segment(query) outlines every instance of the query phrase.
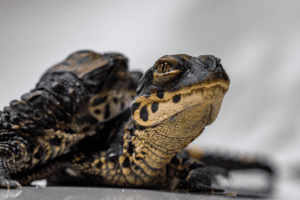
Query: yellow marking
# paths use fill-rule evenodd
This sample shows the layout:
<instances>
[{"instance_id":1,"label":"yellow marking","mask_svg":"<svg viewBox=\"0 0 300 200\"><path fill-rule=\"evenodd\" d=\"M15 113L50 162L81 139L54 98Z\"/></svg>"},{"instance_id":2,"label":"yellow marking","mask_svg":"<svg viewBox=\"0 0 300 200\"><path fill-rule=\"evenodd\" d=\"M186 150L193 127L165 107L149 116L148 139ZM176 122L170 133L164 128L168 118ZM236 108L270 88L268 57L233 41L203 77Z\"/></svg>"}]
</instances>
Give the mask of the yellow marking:
<instances>
[{"instance_id":1,"label":"yellow marking","mask_svg":"<svg viewBox=\"0 0 300 200\"><path fill-rule=\"evenodd\" d=\"M116 170L110 170L110 175L111 177L115 175L116 174Z\"/></svg>"},{"instance_id":2,"label":"yellow marking","mask_svg":"<svg viewBox=\"0 0 300 200\"><path fill-rule=\"evenodd\" d=\"M237 197L237 193L226 193L226 196L230 196Z\"/></svg>"},{"instance_id":3,"label":"yellow marking","mask_svg":"<svg viewBox=\"0 0 300 200\"><path fill-rule=\"evenodd\" d=\"M127 168L123 167L122 169L122 173L126 176L130 174L132 171L130 168Z\"/></svg>"},{"instance_id":4,"label":"yellow marking","mask_svg":"<svg viewBox=\"0 0 300 200\"><path fill-rule=\"evenodd\" d=\"M108 167L109 169L113 169L115 165L113 162L108 162Z\"/></svg>"},{"instance_id":5,"label":"yellow marking","mask_svg":"<svg viewBox=\"0 0 300 200\"><path fill-rule=\"evenodd\" d=\"M12 129L20 129L20 126L18 125L14 125L13 124Z\"/></svg>"},{"instance_id":6,"label":"yellow marking","mask_svg":"<svg viewBox=\"0 0 300 200\"><path fill-rule=\"evenodd\" d=\"M109 175L109 176L106 177L107 182L108 181L110 181L114 178L113 177Z\"/></svg>"},{"instance_id":7,"label":"yellow marking","mask_svg":"<svg viewBox=\"0 0 300 200\"><path fill-rule=\"evenodd\" d=\"M125 177L130 184L134 184L135 182L135 178L137 177L133 174L129 174L131 175L125 175Z\"/></svg>"},{"instance_id":8,"label":"yellow marking","mask_svg":"<svg viewBox=\"0 0 300 200\"><path fill-rule=\"evenodd\" d=\"M76 163L77 162L81 160L81 158L76 156L74 159Z\"/></svg>"},{"instance_id":9,"label":"yellow marking","mask_svg":"<svg viewBox=\"0 0 300 200\"><path fill-rule=\"evenodd\" d=\"M152 179L148 176L146 176L143 178L144 182L148 183L152 181Z\"/></svg>"},{"instance_id":10,"label":"yellow marking","mask_svg":"<svg viewBox=\"0 0 300 200\"><path fill-rule=\"evenodd\" d=\"M32 165L34 166L41 160L34 158L33 158L32 161Z\"/></svg>"},{"instance_id":11,"label":"yellow marking","mask_svg":"<svg viewBox=\"0 0 300 200\"><path fill-rule=\"evenodd\" d=\"M118 181L118 185L122 185L126 183L127 183L127 181L124 176L125 175L121 175Z\"/></svg>"},{"instance_id":12,"label":"yellow marking","mask_svg":"<svg viewBox=\"0 0 300 200\"><path fill-rule=\"evenodd\" d=\"M115 183L117 183L119 180L121 175L119 174L117 174L113 176L114 182Z\"/></svg>"},{"instance_id":13,"label":"yellow marking","mask_svg":"<svg viewBox=\"0 0 300 200\"><path fill-rule=\"evenodd\" d=\"M93 165L97 165L100 161L99 159L95 159L93 163L95 164Z\"/></svg>"},{"instance_id":14,"label":"yellow marking","mask_svg":"<svg viewBox=\"0 0 300 200\"><path fill-rule=\"evenodd\" d=\"M141 169L135 169L133 168L134 173L138 175L139 176L143 173Z\"/></svg>"},{"instance_id":15,"label":"yellow marking","mask_svg":"<svg viewBox=\"0 0 300 200\"><path fill-rule=\"evenodd\" d=\"M63 154L67 153L67 152L71 146L75 144L79 141L86 137L86 134L84 133L71 134L60 131L61 130L56 131L53 129L46 129L45 131L44 129L45 135L46 136L41 137L37 137L36 139L39 145L35 147L34 152L33 150L33 155L39 152L40 148L43 148L45 153L45 159L42 161L45 162L51 158L51 159ZM55 138L56 137L59 139L61 139L60 144L59 146L55 146L50 143L50 140ZM76 161L80 160L80 158L75 158ZM68 145L65 144L69 143L68 144Z\"/></svg>"},{"instance_id":16,"label":"yellow marking","mask_svg":"<svg viewBox=\"0 0 300 200\"><path fill-rule=\"evenodd\" d=\"M193 145L190 145L188 149L186 149L187 152L190 157L195 158L200 160L204 157L206 153L205 149L201 148L200 145L196 144L191 144Z\"/></svg>"},{"instance_id":17,"label":"yellow marking","mask_svg":"<svg viewBox=\"0 0 300 200\"><path fill-rule=\"evenodd\" d=\"M165 167L167 163L169 163L173 156L187 145L202 133L204 126L211 120L210 117L212 117L212 107L208 104L200 104L188 108L174 116L172 121L166 119L160 122L160 124L154 127L147 128L141 131L137 130L134 132L135 136L135 140L133 142L136 147L135 152L132 157L135 163L140 166L147 175L152 176L163 176ZM136 157L144 157L144 160L136 160ZM182 170L182 166L178 168ZM158 170L153 170L152 168L156 169Z\"/></svg>"},{"instance_id":18,"label":"yellow marking","mask_svg":"<svg viewBox=\"0 0 300 200\"><path fill-rule=\"evenodd\" d=\"M198 85L190 86L190 87L173 92L165 92L163 99L158 98L156 94L153 93L150 97L139 96L135 101L136 103L140 103L139 108L134 112L133 117L137 123L143 126L151 126L155 125L159 123L163 120L168 118L190 107L195 105L215 101L216 109L221 106L222 101L225 93L227 92L229 83L222 82L219 82L208 84L203 83ZM145 105L147 108L148 116L148 120L144 121L140 118L140 114L141 110ZM154 102L158 103L158 110L154 113L152 113L151 107ZM180 100L177 104L173 102L173 97L180 94Z\"/></svg>"},{"instance_id":19,"label":"yellow marking","mask_svg":"<svg viewBox=\"0 0 300 200\"><path fill-rule=\"evenodd\" d=\"M133 100L132 96L136 95L135 94L135 91L131 91L121 88L113 88L106 92L107 93L102 92L93 96L90 100L89 103L89 113L94 117L100 122L104 122L109 120L113 118L122 113L122 111L126 109L127 108L129 108ZM105 102L95 106L93 106L93 102L97 99L106 97L106 101ZM109 105L109 109L110 113L109 117L105 120L105 114L106 106ZM118 99L118 103L116 103L112 100L115 98ZM124 83L119 83L121 84L117 84L115 85L119 87ZM123 110L120 108L123 102L124 106Z\"/></svg>"},{"instance_id":20,"label":"yellow marking","mask_svg":"<svg viewBox=\"0 0 300 200\"><path fill-rule=\"evenodd\" d=\"M100 157L105 157L106 153L107 152L102 152L100 155Z\"/></svg>"},{"instance_id":21,"label":"yellow marking","mask_svg":"<svg viewBox=\"0 0 300 200\"><path fill-rule=\"evenodd\" d=\"M107 171L108 170L102 170L101 173L102 176L105 177L106 177Z\"/></svg>"},{"instance_id":22,"label":"yellow marking","mask_svg":"<svg viewBox=\"0 0 300 200\"><path fill-rule=\"evenodd\" d=\"M160 73L154 72L153 75L154 76L153 81L154 83L159 85L166 82L168 80L172 80L176 78L176 76L178 76L181 71L182 70L172 70L174 71L170 71L165 73Z\"/></svg>"},{"instance_id":23,"label":"yellow marking","mask_svg":"<svg viewBox=\"0 0 300 200\"><path fill-rule=\"evenodd\" d=\"M101 157L100 160L102 163L106 163L106 161L105 157Z\"/></svg>"},{"instance_id":24,"label":"yellow marking","mask_svg":"<svg viewBox=\"0 0 300 200\"><path fill-rule=\"evenodd\" d=\"M177 166L177 169L180 171L184 170L184 168L181 164Z\"/></svg>"}]
</instances>

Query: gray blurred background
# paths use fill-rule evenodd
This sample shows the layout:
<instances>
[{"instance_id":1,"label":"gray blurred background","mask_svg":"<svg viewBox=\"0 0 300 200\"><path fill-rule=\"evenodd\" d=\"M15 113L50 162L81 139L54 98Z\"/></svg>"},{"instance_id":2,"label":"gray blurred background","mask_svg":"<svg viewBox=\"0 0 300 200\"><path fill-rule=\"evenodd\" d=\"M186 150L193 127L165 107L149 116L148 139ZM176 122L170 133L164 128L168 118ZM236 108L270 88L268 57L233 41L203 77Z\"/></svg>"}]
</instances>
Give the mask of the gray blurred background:
<instances>
[{"instance_id":1,"label":"gray blurred background","mask_svg":"<svg viewBox=\"0 0 300 200\"><path fill-rule=\"evenodd\" d=\"M230 90L225 97L219 116L216 121L204 131L203 135L193 143L204 149L269 155L278 164L281 171L278 187L279 195L294 194L295 184L300 182L300 108L299 104L300 70L300 1L264 1L260 0L242 1L228 1L218 0L202 1L198 0L180 1L173 0L131 1L114 0L110 1L49 1L27 0L18 1L10 0L0 0L0 107L7 106L12 99L19 99L21 95L33 88L44 71L67 57L70 53L82 49L89 49L99 52L120 51L130 58L130 68L145 71L160 57L167 54L176 54L183 53L195 56L203 54L212 54L220 58L231 80Z\"/></svg>"}]
</instances>

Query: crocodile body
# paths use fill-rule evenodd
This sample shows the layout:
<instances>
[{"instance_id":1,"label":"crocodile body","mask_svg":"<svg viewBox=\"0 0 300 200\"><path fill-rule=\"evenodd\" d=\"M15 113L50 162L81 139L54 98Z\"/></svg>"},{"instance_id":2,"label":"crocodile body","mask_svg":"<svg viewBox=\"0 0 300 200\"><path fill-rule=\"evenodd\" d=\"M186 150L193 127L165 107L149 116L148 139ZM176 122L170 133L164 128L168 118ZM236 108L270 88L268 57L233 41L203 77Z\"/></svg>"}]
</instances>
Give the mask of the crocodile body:
<instances>
[{"instance_id":1,"label":"crocodile body","mask_svg":"<svg viewBox=\"0 0 300 200\"><path fill-rule=\"evenodd\" d=\"M67 168L81 173L80 179L91 180L93 185L103 185L129 187L165 188L173 190L186 188L190 190L218 190L211 187L212 178L210 173L201 162L188 156L182 150L203 132L205 126L212 123L217 117L223 98L229 87L229 79L218 59L212 56L205 56L193 57L186 55L176 55L161 57L145 74L138 85L136 96L130 108L130 117L128 121L121 120L112 142L107 150L96 149L87 151L74 151L53 159L38 169L28 171L27 174L21 173L11 177L26 185L31 181L38 178L44 178Z\"/></svg>"},{"instance_id":2,"label":"crocodile body","mask_svg":"<svg viewBox=\"0 0 300 200\"><path fill-rule=\"evenodd\" d=\"M165 56L156 61L154 65L146 72L137 86L137 81L140 77L140 73L128 73L127 68L120 73L117 69L105 78L99 84L112 86L93 90L95 94L88 96L89 101L79 101L84 109L88 106L87 112L90 117L87 121L90 128L92 123L88 121L92 119L96 122L89 131L94 130L93 134L86 134L61 154L54 156L50 156L48 160L37 165L11 173L11 178L24 185L28 185L32 180L46 178L51 182L61 185L91 185L152 188L159 189L216 192L220 192L224 190L212 186L216 174L226 175L229 170L244 168L260 168L272 173L272 169L264 161L251 164L232 159L225 158L218 162L210 155L199 158L183 149L202 133L205 126L211 124L217 117L223 98L229 87L229 79L218 58L209 55L194 57L185 54ZM105 103L109 104L111 109L111 102L116 102L115 98L118 97L118 101L124 102L124 98L118 96L114 89L121 85L125 88L122 93L126 95L126 102L132 101L120 110L121 106L115 106L115 113L108 118L101 114L105 113L107 107ZM126 73L124 80L130 87L123 84L113 84L111 77ZM119 67L125 61L113 63ZM67 72L67 68L53 67ZM133 99L132 91L137 87L135 96ZM96 109L88 105L98 105ZM50 80L44 83L53 85ZM221 168L210 168L210 166L216 166ZM95 84L86 88L94 88ZM71 117L77 117L73 113ZM205 164L199 160L205 160ZM115 58L116 54L110 55ZM61 131L65 130L57 127ZM109 99L113 101L104 101Z\"/></svg>"},{"instance_id":3,"label":"crocodile body","mask_svg":"<svg viewBox=\"0 0 300 200\"><path fill-rule=\"evenodd\" d=\"M25 173L29 170L33 170L55 158L65 154L76 144L84 138L103 133L104 124L128 109L133 98L141 72L129 73L127 69L127 58L120 54L115 53L99 54L88 51L80 51L70 55L66 60L54 66L45 73L32 91L23 95L20 101L15 100L11 102L9 107L5 107L0 113L0 150L1 154L0 163L0 186L5 187L9 184L7 180L10 173L13 178L16 174ZM103 145L108 143L111 136L103 134ZM12 187L21 186L15 181L10 181Z\"/></svg>"}]
</instances>

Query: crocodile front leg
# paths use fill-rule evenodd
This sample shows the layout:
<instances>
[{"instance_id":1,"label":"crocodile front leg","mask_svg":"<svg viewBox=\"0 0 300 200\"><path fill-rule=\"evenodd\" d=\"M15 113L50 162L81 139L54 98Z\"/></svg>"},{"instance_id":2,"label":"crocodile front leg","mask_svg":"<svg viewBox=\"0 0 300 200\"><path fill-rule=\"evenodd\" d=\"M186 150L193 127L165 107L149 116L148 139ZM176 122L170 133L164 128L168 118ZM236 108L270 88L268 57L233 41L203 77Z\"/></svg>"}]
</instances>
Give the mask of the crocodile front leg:
<instances>
[{"instance_id":1,"label":"crocodile front leg","mask_svg":"<svg viewBox=\"0 0 300 200\"><path fill-rule=\"evenodd\" d=\"M228 173L226 169L219 167L213 167L206 164L200 161L189 156L185 150L183 150L174 156L171 161L167 166L167 176L172 179L171 188L173 190L185 190L189 192L206 192L212 194L215 192L224 192L224 190L220 188L214 187L212 186L215 181L216 175L221 175L227 177Z\"/></svg>"},{"instance_id":2,"label":"crocodile front leg","mask_svg":"<svg viewBox=\"0 0 300 200\"><path fill-rule=\"evenodd\" d=\"M0 159L0 187L6 188L10 189L10 187L13 188L19 188L17 187L21 188L22 187L20 183L14 180L10 180L10 174L5 162L1 157Z\"/></svg>"}]
</instances>

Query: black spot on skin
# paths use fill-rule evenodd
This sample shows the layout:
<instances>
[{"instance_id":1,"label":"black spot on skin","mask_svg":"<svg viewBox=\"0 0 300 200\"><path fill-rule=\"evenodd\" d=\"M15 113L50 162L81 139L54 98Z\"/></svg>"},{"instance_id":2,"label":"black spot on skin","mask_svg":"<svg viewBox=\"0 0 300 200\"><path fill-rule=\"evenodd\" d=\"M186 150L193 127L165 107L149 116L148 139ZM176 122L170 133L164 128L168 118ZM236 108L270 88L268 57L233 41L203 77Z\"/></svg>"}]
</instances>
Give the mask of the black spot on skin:
<instances>
[{"instance_id":1,"label":"black spot on skin","mask_svg":"<svg viewBox=\"0 0 300 200\"><path fill-rule=\"evenodd\" d=\"M90 130L90 127L85 127L84 129L83 127L83 132L86 132Z\"/></svg>"},{"instance_id":2,"label":"black spot on skin","mask_svg":"<svg viewBox=\"0 0 300 200\"><path fill-rule=\"evenodd\" d=\"M96 168L101 168L103 164L104 163L100 162L96 165L98 167Z\"/></svg>"},{"instance_id":3,"label":"black spot on skin","mask_svg":"<svg viewBox=\"0 0 300 200\"><path fill-rule=\"evenodd\" d=\"M177 95L173 97L173 101L174 103L178 103L179 102L181 98L180 95Z\"/></svg>"},{"instance_id":4,"label":"black spot on skin","mask_svg":"<svg viewBox=\"0 0 300 200\"><path fill-rule=\"evenodd\" d=\"M75 133L74 130L73 130L69 128L64 130L66 133Z\"/></svg>"},{"instance_id":5,"label":"black spot on skin","mask_svg":"<svg viewBox=\"0 0 300 200\"><path fill-rule=\"evenodd\" d=\"M158 92L157 93L157 97L161 99L165 98L164 97L164 92L162 91Z\"/></svg>"},{"instance_id":6,"label":"black spot on skin","mask_svg":"<svg viewBox=\"0 0 300 200\"><path fill-rule=\"evenodd\" d=\"M121 103L121 109L122 111L125 107L125 105L122 101Z\"/></svg>"},{"instance_id":7,"label":"black spot on skin","mask_svg":"<svg viewBox=\"0 0 300 200\"><path fill-rule=\"evenodd\" d=\"M127 156L122 164L122 167L129 168L130 166L130 161L128 157Z\"/></svg>"},{"instance_id":8,"label":"black spot on skin","mask_svg":"<svg viewBox=\"0 0 300 200\"><path fill-rule=\"evenodd\" d=\"M138 103L134 102L131 106L131 114L133 115L136 110L140 107L140 103Z\"/></svg>"},{"instance_id":9,"label":"black spot on skin","mask_svg":"<svg viewBox=\"0 0 300 200\"><path fill-rule=\"evenodd\" d=\"M33 135L37 136L41 136L46 134L45 133L42 129L39 128L35 125L28 125L29 131L33 137Z\"/></svg>"},{"instance_id":10,"label":"black spot on skin","mask_svg":"<svg viewBox=\"0 0 300 200\"><path fill-rule=\"evenodd\" d=\"M133 169L136 170L138 170L140 167L138 165L134 165Z\"/></svg>"},{"instance_id":11,"label":"black spot on skin","mask_svg":"<svg viewBox=\"0 0 300 200\"><path fill-rule=\"evenodd\" d=\"M67 114L63 111L58 109L56 109L52 111L57 119L60 121L69 122L71 121L70 117L66 115Z\"/></svg>"},{"instance_id":12,"label":"black spot on skin","mask_svg":"<svg viewBox=\"0 0 300 200\"><path fill-rule=\"evenodd\" d=\"M128 152L131 156L133 154L134 150L134 144L133 146L132 141L129 141L128 144L129 145L127 149Z\"/></svg>"},{"instance_id":13,"label":"black spot on skin","mask_svg":"<svg viewBox=\"0 0 300 200\"><path fill-rule=\"evenodd\" d=\"M146 127L141 125L139 125L138 124L137 129L141 131L146 129Z\"/></svg>"},{"instance_id":14,"label":"black spot on skin","mask_svg":"<svg viewBox=\"0 0 300 200\"><path fill-rule=\"evenodd\" d=\"M60 146L61 144L61 139L59 139L56 135L55 137L49 140L50 144L54 145L55 146Z\"/></svg>"},{"instance_id":15,"label":"black spot on skin","mask_svg":"<svg viewBox=\"0 0 300 200\"><path fill-rule=\"evenodd\" d=\"M95 99L93 103L93 106L96 106L101 104L105 102L106 102L107 98L107 96L104 97Z\"/></svg>"},{"instance_id":16,"label":"black spot on skin","mask_svg":"<svg viewBox=\"0 0 300 200\"><path fill-rule=\"evenodd\" d=\"M141 109L140 113L140 117L143 121L147 121L148 119L148 115L147 106L143 106Z\"/></svg>"},{"instance_id":17,"label":"black spot on skin","mask_svg":"<svg viewBox=\"0 0 300 200\"><path fill-rule=\"evenodd\" d=\"M178 163L180 163L178 159L174 156L171 160L171 163L175 165L176 166L180 164Z\"/></svg>"},{"instance_id":18,"label":"black spot on skin","mask_svg":"<svg viewBox=\"0 0 300 200\"><path fill-rule=\"evenodd\" d=\"M108 103L105 107L105 113L104 118L107 119L109 118L110 114L110 108Z\"/></svg>"},{"instance_id":19,"label":"black spot on skin","mask_svg":"<svg viewBox=\"0 0 300 200\"><path fill-rule=\"evenodd\" d=\"M130 81L130 83L128 89L130 89L135 90L138 84L138 81Z\"/></svg>"},{"instance_id":20,"label":"black spot on skin","mask_svg":"<svg viewBox=\"0 0 300 200\"><path fill-rule=\"evenodd\" d=\"M97 115L98 115L102 112L98 109L97 109L93 112Z\"/></svg>"},{"instance_id":21,"label":"black spot on skin","mask_svg":"<svg viewBox=\"0 0 300 200\"><path fill-rule=\"evenodd\" d=\"M151 109L154 114L158 109L159 104L156 102L155 102L151 105Z\"/></svg>"},{"instance_id":22,"label":"black spot on skin","mask_svg":"<svg viewBox=\"0 0 300 200\"><path fill-rule=\"evenodd\" d=\"M136 157L136 159L137 161L142 160L144 159L141 157Z\"/></svg>"},{"instance_id":23,"label":"black spot on skin","mask_svg":"<svg viewBox=\"0 0 300 200\"><path fill-rule=\"evenodd\" d=\"M98 120L90 115L84 115L86 116L82 116L81 118L76 118L76 123L79 125L86 123L86 122L90 124L90 125L94 125L94 124L98 123Z\"/></svg>"},{"instance_id":24,"label":"black spot on skin","mask_svg":"<svg viewBox=\"0 0 300 200\"><path fill-rule=\"evenodd\" d=\"M38 152L35 154L34 153L34 158L35 158L39 160L41 160L44 154L43 149L44 148L40 148Z\"/></svg>"},{"instance_id":25,"label":"black spot on skin","mask_svg":"<svg viewBox=\"0 0 300 200\"><path fill-rule=\"evenodd\" d=\"M51 86L54 91L58 93L63 93L63 92L65 89L63 85L59 83L55 82L57 83L53 83L52 86Z\"/></svg>"},{"instance_id":26,"label":"black spot on skin","mask_svg":"<svg viewBox=\"0 0 300 200\"><path fill-rule=\"evenodd\" d=\"M17 115L13 115L13 113L10 119L13 124L16 124L22 121ZM36 122L36 121L34 122L38 125ZM46 123L45 121L44 123Z\"/></svg>"},{"instance_id":27,"label":"black spot on skin","mask_svg":"<svg viewBox=\"0 0 300 200\"><path fill-rule=\"evenodd\" d=\"M113 98L113 101L116 105L118 103L118 99L117 98Z\"/></svg>"}]
</instances>

